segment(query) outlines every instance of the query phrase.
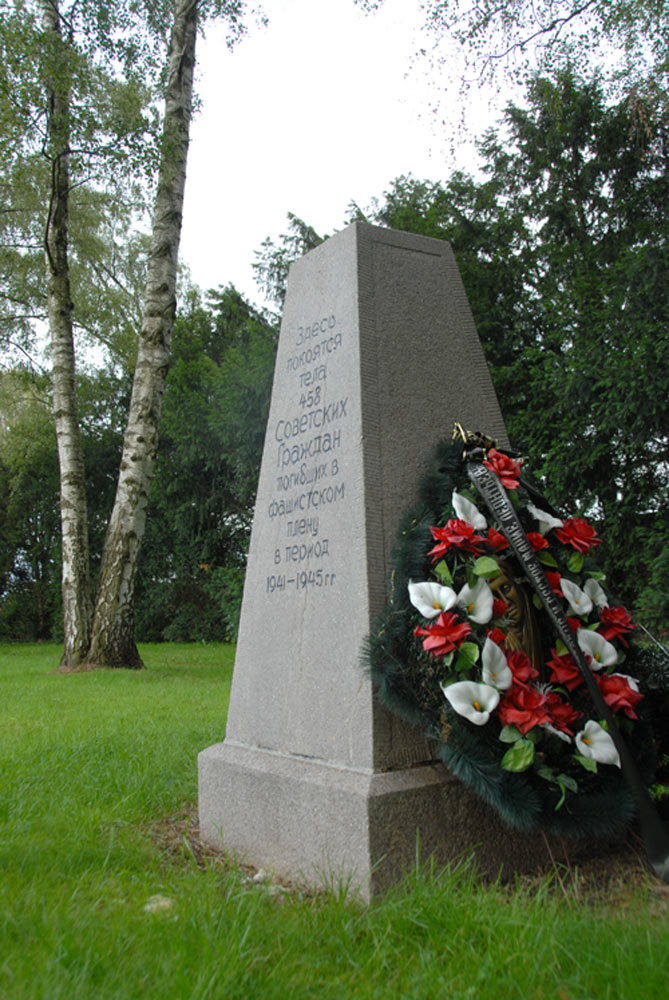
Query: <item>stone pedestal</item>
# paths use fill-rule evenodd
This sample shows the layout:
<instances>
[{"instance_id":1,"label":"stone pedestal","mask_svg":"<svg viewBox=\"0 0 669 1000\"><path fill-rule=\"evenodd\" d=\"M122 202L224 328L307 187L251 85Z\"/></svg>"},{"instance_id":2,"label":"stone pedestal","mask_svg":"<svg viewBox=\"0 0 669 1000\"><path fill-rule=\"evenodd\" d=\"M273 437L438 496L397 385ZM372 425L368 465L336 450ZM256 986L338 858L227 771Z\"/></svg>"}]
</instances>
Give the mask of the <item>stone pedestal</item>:
<instances>
[{"instance_id":1,"label":"stone pedestal","mask_svg":"<svg viewBox=\"0 0 669 1000\"><path fill-rule=\"evenodd\" d=\"M389 557L400 517L415 502L417 482L437 440L450 435L454 419L506 441L503 421L450 246L442 241L355 223L291 266L251 541L226 739L200 753L200 827L203 838L258 866L312 883L346 881L367 897L397 879L415 863L418 837L422 856L435 852L440 862L478 845L478 862L489 871L524 863L527 839L502 833L500 822L437 763L423 735L389 715L377 701L361 666L361 648L374 618L385 603Z\"/></svg>"}]
</instances>

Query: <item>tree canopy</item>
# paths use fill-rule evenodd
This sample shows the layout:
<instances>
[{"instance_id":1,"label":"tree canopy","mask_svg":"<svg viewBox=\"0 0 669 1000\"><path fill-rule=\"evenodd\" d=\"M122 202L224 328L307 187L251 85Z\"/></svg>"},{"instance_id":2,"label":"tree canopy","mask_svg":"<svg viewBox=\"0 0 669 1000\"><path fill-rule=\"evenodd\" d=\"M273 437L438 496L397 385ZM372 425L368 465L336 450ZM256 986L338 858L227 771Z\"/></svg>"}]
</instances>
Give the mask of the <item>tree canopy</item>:
<instances>
[{"instance_id":1,"label":"tree canopy","mask_svg":"<svg viewBox=\"0 0 669 1000\"><path fill-rule=\"evenodd\" d=\"M484 179L480 181L458 171L444 184L400 177L366 213L355 207L353 215L376 223L449 240L453 245L513 444L532 459L532 468L552 502L595 518L607 542L606 569L611 590L650 622L663 625L669 606L662 580L669 556L666 540L669 523L669 397L669 283L667 279L667 245L669 238L669 123L649 120L641 97L609 105L600 81L584 81L565 71L556 78L536 77L529 87L525 106L509 105L499 128L490 131L480 145ZM282 258L278 247L265 246L264 261L269 270Z\"/></svg>"},{"instance_id":2,"label":"tree canopy","mask_svg":"<svg viewBox=\"0 0 669 1000\"><path fill-rule=\"evenodd\" d=\"M466 88L475 79L490 82L499 72L524 80L528 68L549 75L569 65L583 73L590 72L594 66L605 69L610 86L628 93L635 88L644 90L647 98L659 97L666 108L669 67L669 10L662 0L505 0L417 0L416 5L423 14L425 26L435 39L435 53L441 67L445 69L445 58L439 59L440 42L452 40L459 44L464 58L463 84ZM372 10L383 5L384 0L357 0L365 9Z\"/></svg>"}]
</instances>

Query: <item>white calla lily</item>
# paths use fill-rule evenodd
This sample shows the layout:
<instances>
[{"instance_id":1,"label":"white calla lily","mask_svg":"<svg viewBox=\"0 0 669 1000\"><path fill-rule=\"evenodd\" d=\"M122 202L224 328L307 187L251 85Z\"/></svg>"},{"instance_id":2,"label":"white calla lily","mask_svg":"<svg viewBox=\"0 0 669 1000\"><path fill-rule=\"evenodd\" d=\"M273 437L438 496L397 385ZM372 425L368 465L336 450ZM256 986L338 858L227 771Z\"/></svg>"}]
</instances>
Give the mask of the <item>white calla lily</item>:
<instances>
[{"instance_id":1,"label":"white calla lily","mask_svg":"<svg viewBox=\"0 0 669 1000\"><path fill-rule=\"evenodd\" d=\"M466 584L457 595L457 602L471 620L479 624L486 624L492 617L494 596L492 590L482 578L473 588Z\"/></svg>"},{"instance_id":2,"label":"white calla lily","mask_svg":"<svg viewBox=\"0 0 669 1000\"><path fill-rule=\"evenodd\" d=\"M554 516L530 503L527 503L527 509L538 522L539 531L542 535L555 528L563 526L563 520Z\"/></svg>"},{"instance_id":3,"label":"white calla lily","mask_svg":"<svg viewBox=\"0 0 669 1000\"><path fill-rule=\"evenodd\" d=\"M508 665L505 654L497 644L488 637L484 644L482 654L482 679L484 683L493 687L503 692L512 686L513 680L513 674Z\"/></svg>"},{"instance_id":4,"label":"white calla lily","mask_svg":"<svg viewBox=\"0 0 669 1000\"><path fill-rule=\"evenodd\" d=\"M610 764L621 767L619 755L614 743L609 733L593 720L589 720L582 731L576 735L576 744L578 751L582 756L591 758L600 763Z\"/></svg>"},{"instance_id":5,"label":"white calla lily","mask_svg":"<svg viewBox=\"0 0 669 1000\"><path fill-rule=\"evenodd\" d=\"M590 597L594 605L601 609L609 606L609 602L606 594L599 582L590 577L585 583L583 589L584 593Z\"/></svg>"},{"instance_id":6,"label":"white calla lily","mask_svg":"<svg viewBox=\"0 0 669 1000\"><path fill-rule=\"evenodd\" d=\"M576 638L579 646L584 653L591 658L590 663L591 669L597 671L603 667L615 664L618 658L618 652L615 646L606 640L598 632L587 629L577 629Z\"/></svg>"},{"instance_id":7,"label":"white calla lily","mask_svg":"<svg viewBox=\"0 0 669 1000\"><path fill-rule=\"evenodd\" d=\"M456 604L457 596L454 590L448 587L430 581L415 583L410 581L408 585L409 597L412 604L424 617L429 619L437 617L443 611L447 611Z\"/></svg>"},{"instance_id":8,"label":"white calla lily","mask_svg":"<svg viewBox=\"0 0 669 1000\"><path fill-rule=\"evenodd\" d=\"M456 491L453 491L452 498L452 505L457 517L468 522L477 530L483 530L487 528L487 520L474 503Z\"/></svg>"},{"instance_id":9,"label":"white calla lily","mask_svg":"<svg viewBox=\"0 0 669 1000\"><path fill-rule=\"evenodd\" d=\"M491 712L497 707L500 697L499 692L493 687L487 684L468 681L460 681L447 686L440 685L445 697L456 712L477 725L483 725L487 723Z\"/></svg>"},{"instance_id":10,"label":"white calla lily","mask_svg":"<svg viewBox=\"0 0 669 1000\"><path fill-rule=\"evenodd\" d=\"M592 598L577 585L563 577L560 581L560 586L563 594L567 600L571 609L576 615L583 616L589 614L593 607L593 603Z\"/></svg>"}]
</instances>

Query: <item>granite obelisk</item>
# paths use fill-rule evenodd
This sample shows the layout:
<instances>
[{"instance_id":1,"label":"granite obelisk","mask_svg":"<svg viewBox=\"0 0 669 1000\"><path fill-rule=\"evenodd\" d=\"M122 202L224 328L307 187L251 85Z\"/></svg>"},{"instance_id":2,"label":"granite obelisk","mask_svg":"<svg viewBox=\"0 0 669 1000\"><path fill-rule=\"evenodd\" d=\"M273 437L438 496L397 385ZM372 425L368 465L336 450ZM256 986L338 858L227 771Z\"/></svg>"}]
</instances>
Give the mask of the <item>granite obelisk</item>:
<instances>
[{"instance_id":1,"label":"granite obelisk","mask_svg":"<svg viewBox=\"0 0 669 1000\"><path fill-rule=\"evenodd\" d=\"M417 836L423 853L445 860L479 843L479 861L492 870L518 861L525 848L521 838L498 835L498 820L437 763L423 735L389 715L377 701L361 665L361 649L373 619L385 603L389 557L400 517L415 502L417 482L438 439L450 435L454 419L506 441L503 419L450 245L436 240L356 222L291 265L248 562L238 646L225 740L200 753L200 830L204 839L281 875L317 883L345 878L366 898L396 879L415 862Z\"/></svg>"}]
</instances>

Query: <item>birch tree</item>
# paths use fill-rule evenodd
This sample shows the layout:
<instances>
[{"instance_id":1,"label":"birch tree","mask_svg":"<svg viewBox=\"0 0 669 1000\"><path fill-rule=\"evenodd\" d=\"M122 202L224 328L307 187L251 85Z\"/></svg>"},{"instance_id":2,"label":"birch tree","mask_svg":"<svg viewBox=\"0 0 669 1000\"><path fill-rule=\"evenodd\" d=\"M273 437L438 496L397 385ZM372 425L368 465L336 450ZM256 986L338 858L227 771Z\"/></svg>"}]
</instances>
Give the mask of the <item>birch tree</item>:
<instances>
[{"instance_id":1,"label":"birch tree","mask_svg":"<svg viewBox=\"0 0 669 1000\"><path fill-rule=\"evenodd\" d=\"M105 115L105 104L94 106L84 96L87 90L101 99L104 84L120 95L116 80L91 63L85 34L77 44L73 6L64 12L58 0L37 0L36 11L41 34L36 33L46 102L44 118L44 151L50 171L44 235L47 310L51 342L53 407L59 460L62 549L62 586L64 645L61 667L70 667L79 664L89 650L93 606L91 590L84 464L77 410L72 286L69 253L69 226L72 156L77 156L81 172L104 179L99 163L107 160L109 165L118 159L119 146L132 145L137 133L146 132L147 123L141 112L139 89L131 83L121 94L126 101L131 94L134 99L130 119L121 114L116 127L108 120L119 114L115 105ZM110 32L106 38L118 55L121 49ZM78 85L76 105L73 89Z\"/></svg>"},{"instance_id":2,"label":"birch tree","mask_svg":"<svg viewBox=\"0 0 669 1000\"><path fill-rule=\"evenodd\" d=\"M88 663L112 666L139 667L142 663L134 639L134 594L140 547L144 532L150 484L153 476L163 392L169 365L170 340L176 309L176 281L193 91L198 7L197 0L176 0L168 57L168 76L158 185L153 213L152 242L149 258L144 308L132 394L114 505L104 546Z\"/></svg>"},{"instance_id":3,"label":"birch tree","mask_svg":"<svg viewBox=\"0 0 669 1000\"><path fill-rule=\"evenodd\" d=\"M169 364L170 342L176 309L176 279L192 107L196 41L199 12L207 7L201 0L175 0L167 64L167 79L158 182L152 221L152 242L149 256L145 299L134 380L115 500L104 547L87 664L141 668L142 664L134 639L134 598L140 549L145 527L149 492L155 464L162 399ZM224 14L238 32L244 3L233 1L209 5L208 13Z\"/></svg>"},{"instance_id":4,"label":"birch tree","mask_svg":"<svg viewBox=\"0 0 669 1000\"><path fill-rule=\"evenodd\" d=\"M9 8L0 4L0 123L8 134L12 165L43 153L48 165L43 246L46 269L46 294L53 366L54 413L60 462L63 563L64 652L60 667L70 669L84 662L140 666L132 635L132 595L156 445L161 397L168 366L170 333L175 311L175 281L193 89L197 16L223 16L230 25L232 38L242 31L243 0L159 0L138 6L133 0L33 0ZM152 224L152 240L134 386L117 494L107 539L95 616L91 594L83 459L77 417L74 315L70 259L70 213L73 189L84 183L103 189L115 172L146 177L157 162L158 178ZM164 85L165 103L161 130L156 130L155 98ZM166 33L170 37L166 59L160 55Z\"/></svg>"},{"instance_id":5,"label":"birch tree","mask_svg":"<svg viewBox=\"0 0 669 1000\"><path fill-rule=\"evenodd\" d=\"M64 72L48 74L46 82L48 109L46 128L46 147L51 169L51 188L45 230L46 283L49 325L51 334L53 405L60 471L61 492L60 499L62 542L62 588L64 619L64 663L75 662L89 644L92 606L90 581L84 462L79 429L76 401L74 347L72 320L73 303L71 294L68 249L70 114L70 73L66 61L62 60ZM57 0L39 3L42 24L50 51L56 57L61 55L63 42Z\"/></svg>"}]
</instances>

